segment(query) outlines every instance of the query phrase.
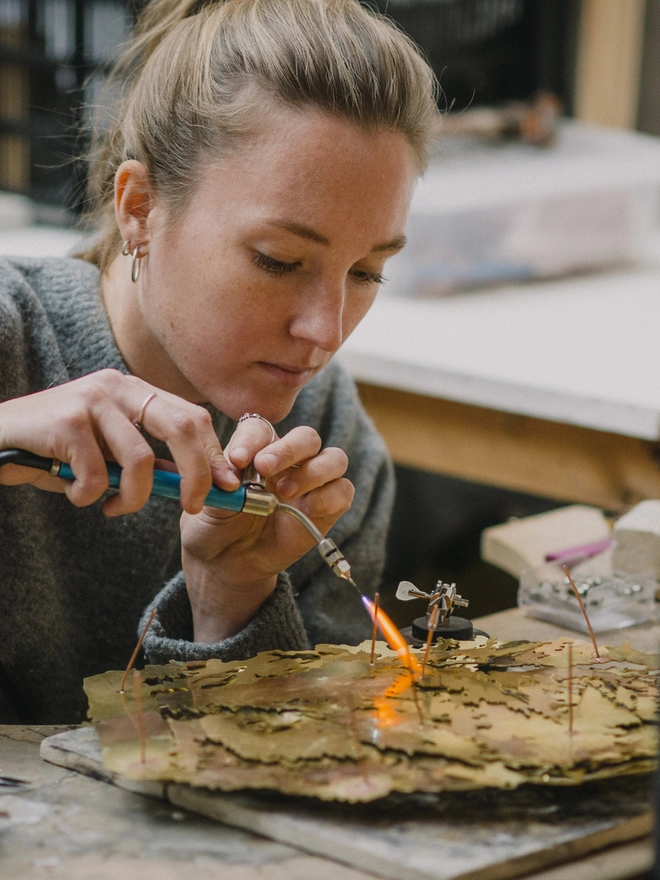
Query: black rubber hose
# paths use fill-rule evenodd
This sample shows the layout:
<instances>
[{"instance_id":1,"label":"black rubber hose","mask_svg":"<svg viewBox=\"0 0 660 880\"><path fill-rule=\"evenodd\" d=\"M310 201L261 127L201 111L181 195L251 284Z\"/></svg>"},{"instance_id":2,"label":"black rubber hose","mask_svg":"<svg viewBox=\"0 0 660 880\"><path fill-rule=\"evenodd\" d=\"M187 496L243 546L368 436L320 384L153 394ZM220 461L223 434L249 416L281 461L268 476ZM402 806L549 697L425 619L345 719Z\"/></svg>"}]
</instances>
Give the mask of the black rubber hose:
<instances>
[{"instance_id":1,"label":"black rubber hose","mask_svg":"<svg viewBox=\"0 0 660 880\"><path fill-rule=\"evenodd\" d=\"M44 457L19 449L8 449L4 450L0 450L0 466L11 463L47 471L51 470L53 463L53 459Z\"/></svg>"}]
</instances>

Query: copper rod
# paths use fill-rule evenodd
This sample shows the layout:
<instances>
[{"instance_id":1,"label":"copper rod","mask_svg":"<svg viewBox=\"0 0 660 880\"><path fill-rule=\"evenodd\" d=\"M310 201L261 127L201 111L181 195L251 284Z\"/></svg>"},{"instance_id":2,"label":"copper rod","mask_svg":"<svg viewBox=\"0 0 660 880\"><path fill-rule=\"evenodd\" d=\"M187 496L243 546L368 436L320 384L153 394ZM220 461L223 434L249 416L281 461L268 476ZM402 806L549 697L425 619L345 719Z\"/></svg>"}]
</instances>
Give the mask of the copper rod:
<instances>
[{"instance_id":1,"label":"copper rod","mask_svg":"<svg viewBox=\"0 0 660 880\"><path fill-rule=\"evenodd\" d=\"M424 718L421 707L419 701L416 684L412 675L411 676L412 692L420 723L420 727L424 727Z\"/></svg>"},{"instance_id":2,"label":"copper rod","mask_svg":"<svg viewBox=\"0 0 660 880\"><path fill-rule=\"evenodd\" d=\"M573 649L572 641L568 643L568 688L569 710L569 732L570 736L573 736Z\"/></svg>"},{"instance_id":3,"label":"copper rod","mask_svg":"<svg viewBox=\"0 0 660 880\"><path fill-rule=\"evenodd\" d=\"M378 627L377 623L379 606L379 592L376 592L374 596L374 614L373 618L372 641L371 647L370 668L372 672L374 671L375 661L375 646L377 635L377 631Z\"/></svg>"},{"instance_id":4,"label":"copper rod","mask_svg":"<svg viewBox=\"0 0 660 880\"><path fill-rule=\"evenodd\" d=\"M585 620L593 645L597 658L600 659L600 656L594 632L592 627L585 607L581 597L573 579L567 566L564 565L562 568L567 577L578 602Z\"/></svg>"},{"instance_id":5,"label":"copper rod","mask_svg":"<svg viewBox=\"0 0 660 880\"><path fill-rule=\"evenodd\" d=\"M426 666L430 650L432 639L436 628L439 615L439 605L435 605L432 610L425 645L422 667L422 672L421 677L424 678Z\"/></svg>"},{"instance_id":6,"label":"copper rod","mask_svg":"<svg viewBox=\"0 0 660 880\"><path fill-rule=\"evenodd\" d=\"M155 617L158 608L154 608L141 634L121 680L120 687L120 693L125 693L125 685L127 677L136 659L147 632L151 625Z\"/></svg>"}]
</instances>

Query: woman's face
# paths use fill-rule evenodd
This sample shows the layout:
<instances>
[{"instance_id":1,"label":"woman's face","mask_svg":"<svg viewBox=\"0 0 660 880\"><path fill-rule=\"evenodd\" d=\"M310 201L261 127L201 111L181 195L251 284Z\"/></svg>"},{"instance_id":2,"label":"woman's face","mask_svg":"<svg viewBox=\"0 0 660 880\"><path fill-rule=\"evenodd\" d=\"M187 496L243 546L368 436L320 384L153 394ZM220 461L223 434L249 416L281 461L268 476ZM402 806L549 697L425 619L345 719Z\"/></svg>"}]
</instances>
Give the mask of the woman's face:
<instances>
[{"instance_id":1,"label":"woman's face","mask_svg":"<svg viewBox=\"0 0 660 880\"><path fill-rule=\"evenodd\" d=\"M402 135L388 132L368 133L350 123L309 111L279 110L264 134L228 157L205 166L197 188L181 218L172 226L157 202L148 215L148 239L136 295L140 358L167 365L165 372L176 378L174 390L197 402L210 402L233 419L250 410L277 422L288 414L300 389L321 370L367 312L376 295L386 260L401 248L416 173L414 152Z\"/></svg>"}]
</instances>

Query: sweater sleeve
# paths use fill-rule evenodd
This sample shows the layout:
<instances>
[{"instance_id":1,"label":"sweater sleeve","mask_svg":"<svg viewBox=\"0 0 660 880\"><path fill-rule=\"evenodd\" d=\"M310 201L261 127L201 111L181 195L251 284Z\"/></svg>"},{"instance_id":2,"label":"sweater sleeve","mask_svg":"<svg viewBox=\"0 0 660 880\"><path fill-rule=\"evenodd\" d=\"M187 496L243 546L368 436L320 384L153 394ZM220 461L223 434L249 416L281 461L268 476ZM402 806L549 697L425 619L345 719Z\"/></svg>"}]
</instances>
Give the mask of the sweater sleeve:
<instances>
[{"instance_id":1,"label":"sweater sleeve","mask_svg":"<svg viewBox=\"0 0 660 880\"><path fill-rule=\"evenodd\" d=\"M144 641L144 648L148 663L163 664L173 659L184 661L216 658L227 660L248 658L267 650L303 650L309 647L303 623L294 599L288 575L284 573L280 575L274 592L242 631L220 642L212 644L193 642L192 635L193 626L191 608L183 576L180 572L161 592L146 610L140 623L140 629L144 628L155 606L157 613Z\"/></svg>"},{"instance_id":2,"label":"sweater sleeve","mask_svg":"<svg viewBox=\"0 0 660 880\"><path fill-rule=\"evenodd\" d=\"M324 446L340 446L350 458L347 476L356 487L353 504L329 533L348 560L359 592L325 565L314 548L279 577L276 590L242 631L218 644L200 644L193 641L192 614L183 576L180 572L156 597L143 616L140 627L144 627L153 608L158 610L143 643L148 662L161 663L170 659L187 660L217 657L224 660L244 659L266 650L302 650L319 643L358 643L370 636L372 624L362 604L360 592L371 595L378 587L384 565L385 545L394 492L393 468L383 442L362 408L353 383L340 367L331 365L302 391L289 417L277 426L280 437L299 424L314 426L322 436Z\"/></svg>"}]
</instances>

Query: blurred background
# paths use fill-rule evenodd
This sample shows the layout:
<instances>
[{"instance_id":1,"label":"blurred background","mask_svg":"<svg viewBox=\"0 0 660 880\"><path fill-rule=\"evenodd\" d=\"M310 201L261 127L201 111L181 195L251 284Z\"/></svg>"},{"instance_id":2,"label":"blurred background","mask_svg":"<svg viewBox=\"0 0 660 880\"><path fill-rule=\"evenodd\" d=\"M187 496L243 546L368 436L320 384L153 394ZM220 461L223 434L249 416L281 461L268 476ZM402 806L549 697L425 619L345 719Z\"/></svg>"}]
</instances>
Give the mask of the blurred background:
<instances>
[{"instance_id":1,"label":"blurred background","mask_svg":"<svg viewBox=\"0 0 660 880\"><path fill-rule=\"evenodd\" d=\"M471 106L497 106L513 100L529 100L540 92L551 92L560 99L565 114L589 121L660 134L660 2L654 0L395 0L366 3L391 16L424 49L443 85L442 108L458 114ZM87 108L97 106L98 89L141 4L119 0L0 0L0 189L26 194L44 206L63 208L74 214L80 207L80 170L71 159L83 148L74 134Z\"/></svg>"},{"instance_id":2,"label":"blurred background","mask_svg":"<svg viewBox=\"0 0 660 880\"><path fill-rule=\"evenodd\" d=\"M555 151L555 161L563 148L585 153L594 147L593 131L621 131L660 136L660 0L380 0L368 4L393 18L424 49L444 88L439 108L446 112L434 158L446 192L453 192L452 212L434 215L429 258L424 244L431 208L420 203L410 222L420 226L410 260L395 271L395 292L405 297L418 285L422 296L470 296L481 287L598 269L607 262L599 253L557 258L550 268L536 255L504 255L501 212L495 217L496 235L489 226L495 209L477 217L468 195L472 167L484 175L500 175L498 163L529 160L530 151ZM104 124L98 95L108 70L133 22L140 3L117 0L0 0L0 253L67 254L78 234L73 231L83 203L85 139L78 134L91 108L98 112L96 124ZM514 606L517 584L512 577L480 560L479 537L486 526L557 507L569 501L560 489L551 497L447 475L441 463L429 470L397 464L398 492L388 554L385 605L403 625L413 613L410 607L395 610L389 598L401 578L428 590L439 579L456 582L471 602L468 617ZM456 229L463 229L471 250L452 263L436 237L446 233L456 254ZM618 223L625 207L612 209L610 257L623 238ZM656 200L635 210L638 223L660 222ZM603 134L603 149L611 143L612 163L638 141L610 140ZM623 263L640 255L621 251L610 262ZM660 151L656 178L648 178L656 198L660 183ZM492 251L474 253L476 240L487 242ZM426 266L422 281L413 271ZM548 178L556 173L548 163Z\"/></svg>"}]
</instances>

